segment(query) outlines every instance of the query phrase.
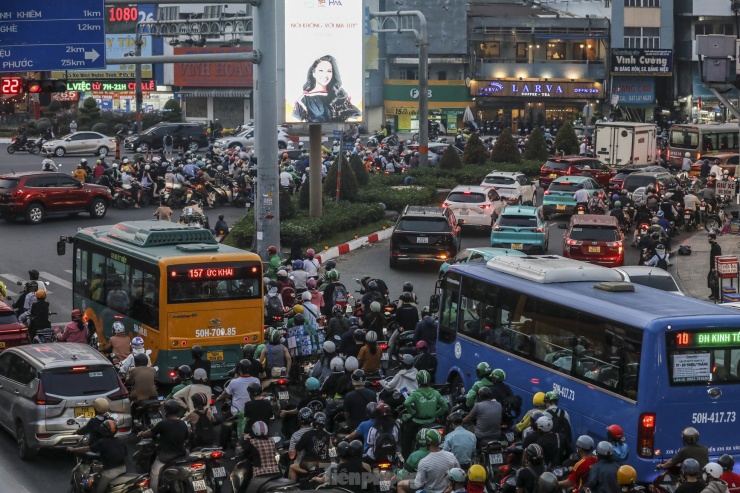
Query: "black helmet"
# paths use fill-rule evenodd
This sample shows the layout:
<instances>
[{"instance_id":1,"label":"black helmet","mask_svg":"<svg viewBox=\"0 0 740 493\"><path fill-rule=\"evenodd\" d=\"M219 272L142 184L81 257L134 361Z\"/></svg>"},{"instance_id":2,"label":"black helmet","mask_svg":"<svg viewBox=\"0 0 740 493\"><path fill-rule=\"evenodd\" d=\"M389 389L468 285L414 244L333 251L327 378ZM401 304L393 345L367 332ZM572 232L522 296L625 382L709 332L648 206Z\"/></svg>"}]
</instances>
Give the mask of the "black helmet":
<instances>
[{"instance_id":1,"label":"black helmet","mask_svg":"<svg viewBox=\"0 0 740 493\"><path fill-rule=\"evenodd\" d=\"M358 440L354 440L349 443L349 457L361 457L364 447L362 442Z\"/></svg>"},{"instance_id":2,"label":"black helmet","mask_svg":"<svg viewBox=\"0 0 740 493\"><path fill-rule=\"evenodd\" d=\"M732 455L726 454L720 456L717 462L725 471L732 471L734 467L735 461Z\"/></svg>"},{"instance_id":3,"label":"black helmet","mask_svg":"<svg viewBox=\"0 0 740 493\"><path fill-rule=\"evenodd\" d=\"M324 264L325 270L332 270L336 268L336 262L332 259L328 259Z\"/></svg>"},{"instance_id":4,"label":"black helmet","mask_svg":"<svg viewBox=\"0 0 740 493\"><path fill-rule=\"evenodd\" d=\"M367 288L372 292L376 291L378 290L378 286L377 282L373 281L371 281L367 284Z\"/></svg>"},{"instance_id":5,"label":"black helmet","mask_svg":"<svg viewBox=\"0 0 740 493\"><path fill-rule=\"evenodd\" d=\"M249 359L253 358L256 350L256 346L253 344L247 344L243 346L242 351L243 358Z\"/></svg>"},{"instance_id":6,"label":"black helmet","mask_svg":"<svg viewBox=\"0 0 740 493\"><path fill-rule=\"evenodd\" d=\"M365 381L365 372L360 369L356 369L358 370L354 370L351 376L351 380L353 385L364 385Z\"/></svg>"},{"instance_id":7,"label":"black helmet","mask_svg":"<svg viewBox=\"0 0 740 493\"><path fill-rule=\"evenodd\" d=\"M173 399L169 399L164 404L164 409L165 415L178 415L182 409L179 403Z\"/></svg>"},{"instance_id":8,"label":"black helmet","mask_svg":"<svg viewBox=\"0 0 740 493\"><path fill-rule=\"evenodd\" d=\"M363 341L364 343L365 338L365 334L363 330L361 329L356 329L354 332L354 339L356 340Z\"/></svg>"},{"instance_id":9,"label":"black helmet","mask_svg":"<svg viewBox=\"0 0 740 493\"><path fill-rule=\"evenodd\" d=\"M300 424L308 424L312 423L314 417L313 412L310 408L304 407L299 410L298 415L298 420Z\"/></svg>"},{"instance_id":10,"label":"black helmet","mask_svg":"<svg viewBox=\"0 0 740 493\"><path fill-rule=\"evenodd\" d=\"M251 361L247 359L243 359L239 361L239 371L242 375L243 374L251 375L252 365Z\"/></svg>"},{"instance_id":11,"label":"black helmet","mask_svg":"<svg viewBox=\"0 0 740 493\"><path fill-rule=\"evenodd\" d=\"M197 345L192 347L191 352L191 356L192 356L194 360L200 360L203 356L204 352L203 348L199 345Z\"/></svg>"},{"instance_id":12,"label":"black helmet","mask_svg":"<svg viewBox=\"0 0 740 493\"><path fill-rule=\"evenodd\" d=\"M345 441L341 441L336 447L336 451L339 458L346 458L349 456L350 452L350 444Z\"/></svg>"},{"instance_id":13,"label":"black helmet","mask_svg":"<svg viewBox=\"0 0 740 493\"><path fill-rule=\"evenodd\" d=\"M543 450L541 446L537 444L531 444L526 447L525 452L530 464L541 464L544 459L544 454Z\"/></svg>"},{"instance_id":14,"label":"black helmet","mask_svg":"<svg viewBox=\"0 0 740 493\"><path fill-rule=\"evenodd\" d=\"M486 386L484 386L478 389L478 400L481 401L485 401L493 399L494 395L493 392L490 387Z\"/></svg>"},{"instance_id":15,"label":"black helmet","mask_svg":"<svg viewBox=\"0 0 740 493\"><path fill-rule=\"evenodd\" d=\"M682 431L682 435L683 443L686 445L694 444L698 443L699 437L699 431L692 427L687 427Z\"/></svg>"},{"instance_id":16,"label":"black helmet","mask_svg":"<svg viewBox=\"0 0 740 493\"><path fill-rule=\"evenodd\" d=\"M178 377L182 380L189 380L192 376L192 372L191 368L187 365L182 365L178 368L177 373L178 371Z\"/></svg>"},{"instance_id":17,"label":"black helmet","mask_svg":"<svg viewBox=\"0 0 740 493\"><path fill-rule=\"evenodd\" d=\"M449 416L449 420L451 424L462 424L463 420L463 416L461 412L457 411L452 413Z\"/></svg>"},{"instance_id":18,"label":"black helmet","mask_svg":"<svg viewBox=\"0 0 740 493\"><path fill-rule=\"evenodd\" d=\"M323 428L326 426L327 418L325 414L321 412L319 412L314 415L313 420L313 424L314 428Z\"/></svg>"},{"instance_id":19,"label":"black helmet","mask_svg":"<svg viewBox=\"0 0 740 493\"><path fill-rule=\"evenodd\" d=\"M405 302L406 303L412 303L413 301L413 294L410 292L404 291L401 295L400 297L401 301Z\"/></svg>"},{"instance_id":20,"label":"black helmet","mask_svg":"<svg viewBox=\"0 0 740 493\"><path fill-rule=\"evenodd\" d=\"M413 288L414 288L413 284L411 282L407 282L403 284L403 286L402 290L405 292L413 292Z\"/></svg>"},{"instance_id":21,"label":"black helmet","mask_svg":"<svg viewBox=\"0 0 740 493\"><path fill-rule=\"evenodd\" d=\"M557 476L551 472L547 471L540 475L538 481L539 491L542 493L553 493L560 490L559 482Z\"/></svg>"},{"instance_id":22,"label":"black helmet","mask_svg":"<svg viewBox=\"0 0 740 493\"><path fill-rule=\"evenodd\" d=\"M202 392L197 392L192 395L191 399L194 407L197 409L203 409L208 402L208 397Z\"/></svg>"},{"instance_id":23,"label":"black helmet","mask_svg":"<svg viewBox=\"0 0 740 493\"><path fill-rule=\"evenodd\" d=\"M147 355L143 353L139 353L139 354L134 355L134 361L135 367L147 366L149 362L149 359Z\"/></svg>"},{"instance_id":24,"label":"black helmet","mask_svg":"<svg viewBox=\"0 0 740 493\"><path fill-rule=\"evenodd\" d=\"M300 326L304 325L305 321L304 315L300 313L299 313L297 314L296 314L293 321L295 326Z\"/></svg>"},{"instance_id":25,"label":"black helmet","mask_svg":"<svg viewBox=\"0 0 740 493\"><path fill-rule=\"evenodd\" d=\"M36 269L32 269L28 271L29 277L29 279L34 280L38 280L39 276L39 271L36 270Z\"/></svg>"},{"instance_id":26,"label":"black helmet","mask_svg":"<svg viewBox=\"0 0 740 493\"><path fill-rule=\"evenodd\" d=\"M258 396L262 393L262 387L260 383L254 382L250 384L249 385L247 390L251 398Z\"/></svg>"}]
</instances>

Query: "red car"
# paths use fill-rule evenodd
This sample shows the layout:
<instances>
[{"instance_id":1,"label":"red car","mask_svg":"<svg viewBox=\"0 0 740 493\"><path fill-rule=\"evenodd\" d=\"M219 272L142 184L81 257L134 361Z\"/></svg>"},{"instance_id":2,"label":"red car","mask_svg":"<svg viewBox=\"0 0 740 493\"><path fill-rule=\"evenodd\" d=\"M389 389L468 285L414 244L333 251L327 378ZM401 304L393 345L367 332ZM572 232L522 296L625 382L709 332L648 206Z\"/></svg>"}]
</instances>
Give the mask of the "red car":
<instances>
[{"instance_id":1,"label":"red car","mask_svg":"<svg viewBox=\"0 0 740 493\"><path fill-rule=\"evenodd\" d=\"M4 301L0 299L0 352L4 351L6 348L23 345L29 343L28 332L27 327L19 322L11 306Z\"/></svg>"},{"instance_id":2,"label":"red car","mask_svg":"<svg viewBox=\"0 0 740 493\"><path fill-rule=\"evenodd\" d=\"M105 186L80 182L64 172L23 172L0 175L0 215L7 221L13 221L18 217L24 217L29 224L38 224L48 215L75 215L82 212L88 212L92 218L103 218L112 201L110 190Z\"/></svg>"},{"instance_id":3,"label":"red car","mask_svg":"<svg viewBox=\"0 0 740 493\"><path fill-rule=\"evenodd\" d=\"M586 157L576 156L552 157L541 167L539 179L539 183L542 188L547 188L552 181L559 176L579 176L583 175L585 167L589 166L591 175L600 185L605 188L609 185L609 180L617 173L597 159Z\"/></svg>"},{"instance_id":4,"label":"red car","mask_svg":"<svg viewBox=\"0 0 740 493\"><path fill-rule=\"evenodd\" d=\"M624 265L624 237L616 218L612 216L585 214L587 215L573 215L568 226L563 225L567 230L564 236L563 247L563 256L569 258L609 267L618 267Z\"/></svg>"}]
</instances>

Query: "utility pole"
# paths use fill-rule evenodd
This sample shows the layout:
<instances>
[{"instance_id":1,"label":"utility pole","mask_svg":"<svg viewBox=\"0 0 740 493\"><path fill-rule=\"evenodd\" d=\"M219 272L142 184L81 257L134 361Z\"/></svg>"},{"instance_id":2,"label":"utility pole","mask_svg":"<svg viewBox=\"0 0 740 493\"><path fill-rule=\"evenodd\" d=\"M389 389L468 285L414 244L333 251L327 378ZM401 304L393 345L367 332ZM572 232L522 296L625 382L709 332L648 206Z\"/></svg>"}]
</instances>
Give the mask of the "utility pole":
<instances>
[{"instance_id":1,"label":"utility pole","mask_svg":"<svg viewBox=\"0 0 740 493\"><path fill-rule=\"evenodd\" d=\"M309 124L309 190L310 194L309 199L309 213L310 217L321 217L323 213L322 200L322 124Z\"/></svg>"},{"instance_id":2,"label":"utility pole","mask_svg":"<svg viewBox=\"0 0 740 493\"><path fill-rule=\"evenodd\" d=\"M143 103L142 80L142 67L141 63L135 63L135 99L136 121L137 133L141 133L143 129L143 119L142 110ZM135 41L135 57L141 57L142 51L143 38L137 30Z\"/></svg>"}]
</instances>

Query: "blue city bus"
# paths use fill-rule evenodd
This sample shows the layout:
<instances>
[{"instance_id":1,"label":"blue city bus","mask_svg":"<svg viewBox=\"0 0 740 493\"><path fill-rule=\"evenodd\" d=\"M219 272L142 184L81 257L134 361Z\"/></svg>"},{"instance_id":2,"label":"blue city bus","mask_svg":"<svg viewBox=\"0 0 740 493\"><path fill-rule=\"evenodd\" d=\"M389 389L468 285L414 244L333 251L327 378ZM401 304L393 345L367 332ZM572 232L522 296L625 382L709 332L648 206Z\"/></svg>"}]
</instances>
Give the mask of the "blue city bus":
<instances>
[{"instance_id":1,"label":"blue city bus","mask_svg":"<svg viewBox=\"0 0 740 493\"><path fill-rule=\"evenodd\" d=\"M624 429L629 449L628 463L637 470L639 482L649 482L656 476L655 465L673 456L682 445L681 430L692 425L700 431L700 443L709 447L711 458L727 453L740 460L740 446L736 432L740 416L740 314L730 309L640 285L622 282L621 276L614 270L556 256L522 257L497 257L486 263L453 265L439 282L440 298L436 380L470 388L476 379L475 367L481 360L506 371L506 382L524 400L526 410L536 392L556 391L560 396L559 405L569 413L575 438L586 433L597 441L606 439L606 426L617 423Z\"/></svg>"}]
</instances>

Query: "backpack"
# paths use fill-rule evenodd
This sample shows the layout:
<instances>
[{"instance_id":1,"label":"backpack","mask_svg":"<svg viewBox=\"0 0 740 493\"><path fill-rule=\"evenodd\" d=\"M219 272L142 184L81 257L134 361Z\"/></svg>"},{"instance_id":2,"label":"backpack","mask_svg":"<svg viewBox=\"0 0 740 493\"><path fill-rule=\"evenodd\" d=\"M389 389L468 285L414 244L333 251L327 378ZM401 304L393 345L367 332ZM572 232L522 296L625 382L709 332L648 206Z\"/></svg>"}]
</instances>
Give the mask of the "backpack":
<instances>
[{"instance_id":1,"label":"backpack","mask_svg":"<svg viewBox=\"0 0 740 493\"><path fill-rule=\"evenodd\" d=\"M381 306L382 307L384 305L385 301L385 297L380 293L376 291L369 292L370 296L370 303L375 302L377 301Z\"/></svg>"},{"instance_id":2,"label":"backpack","mask_svg":"<svg viewBox=\"0 0 740 493\"><path fill-rule=\"evenodd\" d=\"M656 266L664 270L667 270L668 268L668 263L665 257L658 257L658 262L657 260Z\"/></svg>"},{"instance_id":3,"label":"backpack","mask_svg":"<svg viewBox=\"0 0 740 493\"><path fill-rule=\"evenodd\" d=\"M684 256L690 255L692 254L692 250L690 245L681 245L678 250L678 254Z\"/></svg>"},{"instance_id":4,"label":"backpack","mask_svg":"<svg viewBox=\"0 0 740 493\"><path fill-rule=\"evenodd\" d=\"M339 304L346 304L348 299L347 291L344 285L340 284L336 284L332 294L332 306Z\"/></svg>"},{"instance_id":5,"label":"backpack","mask_svg":"<svg viewBox=\"0 0 740 493\"><path fill-rule=\"evenodd\" d=\"M521 413L522 400L521 396L515 395L511 395L504 398L503 407L505 414L512 419L516 419Z\"/></svg>"},{"instance_id":6,"label":"backpack","mask_svg":"<svg viewBox=\"0 0 740 493\"><path fill-rule=\"evenodd\" d=\"M200 413L202 412L195 411L199 418L194 427L192 439L192 443L194 447L200 447L213 445L215 442L216 435L213 423L211 421L208 417L207 412Z\"/></svg>"},{"instance_id":7,"label":"backpack","mask_svg":"<svg viewBox=\"0 0 740 493\"><path fill-rule=\"evenodd\" d=\"M548 409L548 413L552 414L553 423L553 427L552 431L560 436L563 440L561 450L566 456L571 454L572 448L572 430L568 419L566 419L564 410L558 408L554 413Z\"/></svg>"},{"instance_id":8,"label":"backpack","mask_svg":"<svg viewBox=\"0 0 740 493\"><path fill-rule=\"evenodd\" d=\"M385 460L389 460L395 456L397 449L397 443L393 433L377 431L374 448L374 454L375 460L381 462Z\"/></svg>"},{"instance_id":9,"label":"backpack","mask_svg":"<svg viewBox=\"0 0 740 493\"><path fill-rule=\"evenodd\" d=\"M268 296L267 305L267 313L268 317L273 317L282 315L283 311L281 301L277 296Z\"/></svg>"}]
</instances>

